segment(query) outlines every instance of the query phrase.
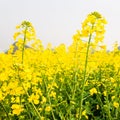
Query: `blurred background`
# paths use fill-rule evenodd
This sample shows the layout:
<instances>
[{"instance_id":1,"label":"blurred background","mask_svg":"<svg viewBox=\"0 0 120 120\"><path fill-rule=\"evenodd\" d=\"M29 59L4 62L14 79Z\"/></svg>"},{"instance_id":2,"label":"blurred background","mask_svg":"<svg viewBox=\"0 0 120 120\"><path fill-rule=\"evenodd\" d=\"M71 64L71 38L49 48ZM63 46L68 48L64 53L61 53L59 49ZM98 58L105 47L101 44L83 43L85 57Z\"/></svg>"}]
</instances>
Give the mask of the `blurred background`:
<instances>
[{"instance_id":1,"label":"blurred background","mask_svg":"<svg viewBox=\"0 0 120 120\"><path fill-rule=\"evenodd\" d=\"M106 31L104 43L107 44L107 49L110 50L112 49L113 45L116 41L120 44L120 1L118 0L112 1L114 0L108 0L110 1L104 0L54 0L0 0L0 51L4 51L8 49L10 44L14 44L13 37L13 33L14 35L16 25L20 24L22 21L26 20L31 21L36 30L37 36L40 40L42 40L43 45L45 46L49 43L50 43L54 46L56 46L62 43L66 44L68 47L72 42L72 37L76 32L76 30L81 29L81 24L84 20L88 14L94 11L98 11L100 13L105 17L108 22L106 26Z\"/></svg>"}]
</instances>

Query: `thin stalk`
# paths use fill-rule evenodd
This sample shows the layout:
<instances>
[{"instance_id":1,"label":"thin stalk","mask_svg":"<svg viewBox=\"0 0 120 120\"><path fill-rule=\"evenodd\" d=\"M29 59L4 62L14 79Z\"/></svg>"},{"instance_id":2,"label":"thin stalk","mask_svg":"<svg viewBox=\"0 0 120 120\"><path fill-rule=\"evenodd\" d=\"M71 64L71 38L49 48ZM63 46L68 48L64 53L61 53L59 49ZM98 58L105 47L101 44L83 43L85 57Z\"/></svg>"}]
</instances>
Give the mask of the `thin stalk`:
<instances>
[{"instance_id":1,"label":"thin stalk","mask_svg":"<svg viewBox=\"0 0 120 120\"><path fill-rule=\"evenodd\" d=\"M85 64L84 73L82 85L81 96L81 98L79 104L80 108L79 109L79 120L81 119L82 115L82 111L83 99L84 101L83 96L85 86L86 78L87 69L88 61L88 56L90 45L91 40L92 36L92 34L90 34L89 37L87 49L86 54Z\"/></svg>"},{"instance_id":2,"label":"thin stalk","mask_svg":"<svg viewBox=\"0 0 120 120\"><path fill-rule=\"evenodd\" d=\"M23 43L22 52L22 65L24 62L24 52L26 39L26 34L28 27L26 26L25 30ZM31 103L35 111L39 118L40 120L41 118L41 117L36 107L32 101L31 102ZM20 78L20 76L19 79L24 90L27 96L28 98L29 96L29 95L22 82ZM18 76L19 76L19 72L18 71Z\"/></svg>"},{"instance_id":3,"label":"thin stalk","mask_svg":"<svg viewBox=\"0 0 120 120\"><path fill-rule=\"evenodd\" d=\"M78 60L77 53L78 46L78 42L77 41L75 49L75 53L74 58L75 58L74 67L75 71L74 69L74 78L73 91L72 100L74 100L76 89L76 84L77 78L78 66L78 62L77 64Z\"/></svg>"},{"instance_id":4,"label":"thin stalk","mask_svg":"<svg viewBox=\"0 0 120 120\"><path fill-rule=\"evenodd\" d=\"M26 109L29 117L29 120L32 120L32 117L29 112L30 109L29 109L27 104L25 104Z\"/></svg>"},{"instance_id":5,"label":"thin stalk","mask_svg":"<svg viewBox=\"0 0 120 120\"><path fill-rule=\"evenodd\" d=\"M31 103L35 111L39 118L40 120L41 118L41 117L36 107L32 101L31 102ZM19 79L24 90L28 98L30 97L28 92L26 90L23 84L22 83L21 79Z\"/></svg>"},{"instance_id":6,"label":"thin stalk","mask_svg":"<svg viewBox=\"0 0 120 120\"><path fill-rule=\"evenodd\" d=\"M53 120L55 120L55 116L53 112L53 107L51 111L53 118ZM50 97L48 97L50 106L52 106L51 102Z\"/></svg>"},{"instance_id":7,"label":"thin stalk","mask_svg":"<svg viewBox=\"0 0 120 120\"><path fill-rule=\"evenodd\" d=\"M24 61L24 51L25 47L26 37L27 28L26 26L25 30L23 43L22 50L22 65Z\"/></svg>"},{"instance_id":8,"label":"thin stalk","mask_svg":"<svg viewBox=\"0 0 120 120\"><path fill-rule=\"evenodd\" d=\"M49 94L51 90L48 91L47 85L45 80L43 78L45 86L47 90L46 89L47 93L46 91L47 95L47 97L49 101L50 106L52 107L51 99L50 100ZM51 111L53 119L54 120L56 120L55 117L53 110L53 107L51 110ZM56 77L55 77L53 81L54 81Z\"/></svg>"},{"instance_id":9,"label":"thin stalk","mask_svg":"<svg viewBox=\"0 0 120 120\"><path fill-rule=\"evenodd\" d=\"M109 120L112 120L110 109L110 103L108 98L108 94L107 93L106 100L107 108L107 112Z\"/></svg>"},{"instance_id":10,"label":"thin stalk","mask_svg":"<svg viewBox=\"0 0 120 120\"><path fill-rule=\"evenodd\" d=\"M41 118L41 117L37 109L32 101L31 102L31 103L35 111L39 118L40 120ZM30 97L23 84L22 85L22 86L28 98L29 97Z\"/></svg>"},{"instance_id":11,"label":"thin stalk","mask_svg":"<svg viewBox=\"0 0 120 120\"><path fill-rule=\"evenodd\" d=\"M6 114L8 119L11 120L11 119L6 110L3 104L1 103L0 102L1 106L2 107Z\"/></svg>"}]
</instances>

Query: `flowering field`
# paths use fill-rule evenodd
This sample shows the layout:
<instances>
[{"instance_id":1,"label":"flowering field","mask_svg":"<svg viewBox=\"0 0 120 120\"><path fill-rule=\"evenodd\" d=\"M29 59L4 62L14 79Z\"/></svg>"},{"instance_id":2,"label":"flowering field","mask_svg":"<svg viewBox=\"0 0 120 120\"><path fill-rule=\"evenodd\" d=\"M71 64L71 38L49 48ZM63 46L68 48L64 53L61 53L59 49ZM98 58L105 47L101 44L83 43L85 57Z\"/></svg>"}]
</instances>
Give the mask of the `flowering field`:
<instances>
[{"instance_id":1,"label":"flowering field","mask_svg":"<svg viewBox=\"0 0 120 120\"><path fill-rule=\"evenodd\" d=\"M105 31L105 26L107 22L103 16L97 12L91 12L86 18L83 22L81 30L77 30L76 34L73 37L73 41L71 45L67 47L63 44L53 48L49 43L47 47L48 48L44 48L41 41L36 37L35 30L31 23L27 21L23 21L20 25L16 27L16 32L13 37L16 42L15 46L11 45L9 50L5 53L0 53L0 120L119 120L120 118L120 77L120 52L118 49L118 44L114 45L114 50L110 52L107 52L106 47L103 43ZM24 47L29 43L30 47Z\"/></svg>"}]
</instances>

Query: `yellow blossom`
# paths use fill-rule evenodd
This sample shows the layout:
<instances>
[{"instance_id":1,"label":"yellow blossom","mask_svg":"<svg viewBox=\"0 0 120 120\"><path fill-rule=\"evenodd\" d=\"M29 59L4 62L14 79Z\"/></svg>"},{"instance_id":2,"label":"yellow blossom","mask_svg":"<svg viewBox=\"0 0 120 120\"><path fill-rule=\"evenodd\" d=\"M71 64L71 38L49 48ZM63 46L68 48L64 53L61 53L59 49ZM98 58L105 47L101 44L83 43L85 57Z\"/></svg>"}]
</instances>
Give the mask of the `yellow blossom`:
<instances>
[{"instance_id":1,"label":"yellow blossom","mask_svg":"<svg viewBox=\"0 0 120 120\"><path fill-rule=\"evenodd\" d=\"M0 101L4 99L4 97L2 91L0 89Z\"/></svg>"},{"instance_id":2,"label":"yellow blossom","mask_svg":"<svg viewBox=\"0 0 120 120\"><path fill-rule=\"evenodd\" d=\"M96 109L98 110L100 108L99 105L96 105Z\"/></svg>"},{"instance_id":3,"label":"yellow blossom","mask_svg":"<svg viewBox=\"0 0 120 120\"><path fill-rule=\"evenodd\" d=\"M91 90L90 88L90 95L97 94L97 92L96 88L92 88Z\"/></svg>"},{"instance_id":4,"label":"yellow blossom","mask_svg":"<svg viewBox=\"0 0 120 120\"><path fill-rule=\"evenodd\" d=\"M50 97L56 98L56 92L52 91L51 90Z\"/></svg>"},{"instance_id":5,"label":"yellow blossom","mask_svg":"<svg viewBox=\"0 0 120 120\"><path fill-rule=\"evenodd\" d=\"M88 116L86 114L86 110L84 110L83 112L82 110L82 115L85 116L86 119L88 119Z\"/></svg>"},{"instance_id":6,"label":"yellow blossom","mask_svg":"<svg viewBox=\"0 0 120 120\"><path fill-rule=\"evenodd\" d=\"M112 96L111 99L114 100L115 98L115 96Z\"/></svg>"},{"instance_id":7,"label":"yellow blossom","mask_svg":"<svg viewBox=\"0 0 120 120\"><path fill-rule=\"evenodd\" d=\"M38 94L34 95L36 94L32 94L28 99L29 102L32 102L32 100L34 104L39 104L39 95Z\"/></svg>"},{"instance_id":8,"label":"yellow blossom","mask_svg":"<svg viewBox=\"0 0 120 120\"><path fill-rule=\"evenodd\" d=\"M107 91L105 91L103 92L104 96L107 96Z\"/></svg>"},{"instance_id":9,"label":"yellow blossom","mask_svg":"<svg viewBox=\"0 0 120 120\"><path fill-rule=\"evenodd\" d=\"M119 108L119 103L117 102L113 102L113 106L116 108Z\"/></svg>"},{"instance_id":10,"label":"yellow blossom","mask_svg":"<svg viewBox=\"0 0 120 120\"><path fill-rule=\"evenodd\" d=\"M42 102L41 100L42 105L44 102L45 104L47 100L46 97L42 96Z\"/></svg>"},{"instance_id":11,"label":"yellow blossom","mask_svg":"<svg viewBox=\"0 0 120 120\"><path fill-rule=\"evenodd\" d=\"M51 107L49 106L48 105L45 109L46 112L50 112L51 111Z\"/></svg>"},{"instance_id":12,"label":"yellow blossom","mask_svg":"<svg viewBox=\"0 0 120 120\"><path fill-rule=\"evenodd\" d=\"M11 107L12 109L12 113L18 115L24 110L23 107L23 106L17 104L13 104Z\"/></svg>"}]
</instances>

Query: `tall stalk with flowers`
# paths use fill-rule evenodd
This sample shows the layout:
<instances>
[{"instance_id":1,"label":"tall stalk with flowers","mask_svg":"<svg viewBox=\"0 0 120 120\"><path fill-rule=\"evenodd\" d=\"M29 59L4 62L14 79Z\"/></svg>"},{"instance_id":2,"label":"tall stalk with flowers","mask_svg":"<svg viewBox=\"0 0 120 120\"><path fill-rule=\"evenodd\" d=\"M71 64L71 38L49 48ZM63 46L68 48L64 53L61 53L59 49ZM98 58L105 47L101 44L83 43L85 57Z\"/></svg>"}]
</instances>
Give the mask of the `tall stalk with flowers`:
<instances>
[{"instance_id":1,"label":"tall stalk with flowers","mask_svg":"<svg viewBox=\"0 0 120 120\"><path fill-rule=\"evenodd\" d=\"M17 41L17 45L18 49L22 51L22 60L21 62L23 65L24 61L24 52L25 46L28 42L33 41L36 39L36 33L34 28L31 23L27 21L23 21L20 25L16 26L17 31L18 30L14 35L15 36L13 36L15 41Z\"/></svg>"},{"instance_id":2,"label":"tall stalk with flowers","mask_svg":"<svg viewBox=\"0 0 120 120\"><path fill-rule=\"evenodd\" d=\"M83 38L87 39L86 38L88 39L87 46L85 61L84 68L84 72L83 76L82 85L81 94L79 104L79 120L80 120L82 116L83 106L84 96L84 92L85 84L87 80L86 78L87 70L88 62L89 52L91 44L91 43L95 43L93 44L95 45L99 44L100 41L101 43L104 37L105 30L104 25L106 24L106 20L97 12L92 12L92 13L88 15L84 22L82 24L82 29L80 33L81 39Z\"/></svg>"},{"instance_id":3,"label":"tall stalk with flowers","mask_svg":"<svg viewBox=\"0 0 120 120\"><path fill-rule=\"evenodd\" d=\"M25 48L25 45L29 42L37 40L36 39L36 35L35 30L31 23L28 21L23 21L21 24L16 27L16 29L19 31L15 33L13 37L14 37L14 40L17 40L17 46L18 48L22 53L21 59L22 58L21 62L22 68L24 65L24 56L25 50L24 52ZM32 100L31 102L31 106L32 104L34 111L35 109L35 112L37 115L40 120L41 118L41 117L37 109L36 108L36 107L33 102ZM20 77L19 76L19 72L18 70L18 75L19 79L24 91L25 91L26 94L28 98L30 97L28 92L26 91L25 87L22 83L22 81Z\"/></svg>"}]
</instances>

